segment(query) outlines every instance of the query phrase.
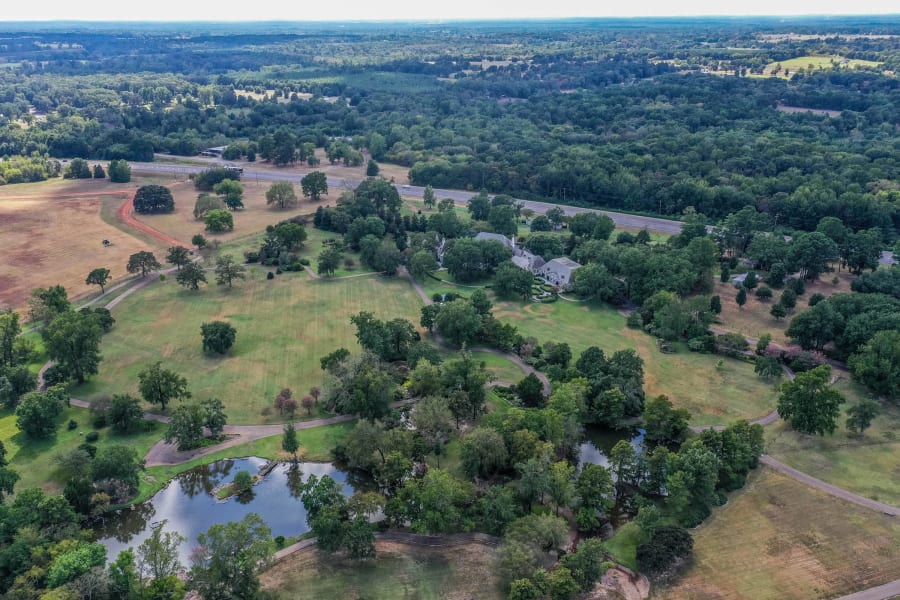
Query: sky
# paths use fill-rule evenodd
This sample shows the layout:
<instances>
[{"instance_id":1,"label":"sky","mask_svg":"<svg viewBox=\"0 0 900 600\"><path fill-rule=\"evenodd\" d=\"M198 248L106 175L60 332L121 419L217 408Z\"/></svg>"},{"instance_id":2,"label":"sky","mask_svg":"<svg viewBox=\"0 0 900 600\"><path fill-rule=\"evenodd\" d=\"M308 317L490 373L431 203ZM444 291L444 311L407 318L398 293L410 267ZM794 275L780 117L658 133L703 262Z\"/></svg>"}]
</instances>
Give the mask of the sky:
<instances>
[{"instance_id":1,"label":"sky","mask_svg":"<svg viewBox=\"0 0 900 600\"><path fill-rule=\"evenodd\" d=\"M69 0L42 0L38 1L4 0L0 3L0 21L92 20L107 21L242 21L271 20L300 21L437 20L595 17L698 16L707 15L787 15L900 14L900 0L733 0L642 0L629 2L618 0L454 0L447 2L428 0L272 0L257 2L218 0L93 0L89 2L73 2Z\"/></svg>"}]
</instances>

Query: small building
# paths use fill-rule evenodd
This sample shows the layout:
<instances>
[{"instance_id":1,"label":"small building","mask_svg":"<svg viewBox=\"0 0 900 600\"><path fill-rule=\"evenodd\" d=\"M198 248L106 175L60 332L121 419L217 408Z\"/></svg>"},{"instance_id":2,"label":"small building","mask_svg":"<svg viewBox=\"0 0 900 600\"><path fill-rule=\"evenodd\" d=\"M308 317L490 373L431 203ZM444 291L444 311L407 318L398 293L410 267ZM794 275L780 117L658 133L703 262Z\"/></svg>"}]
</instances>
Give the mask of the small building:
<instances>
[{"instance_id":1,"label":"small building","mask_svg":"<svg viewBox=\"0 0 900 600\"><path fill-rule=\"evenodd\" d=\"M742 273L732 278L731 282L734 286L738 288L742 286L747 277L748 273Z\"/></svg>"},{"instance_id":2,"label":"small building","mask_svg":"<svg viewBox=\"0 0 900 600\"><path fill-rule=\"evenodd\" d=\"M580 264L566 257L549 260L534 273L550 284L563 288L567 288L571 286L572 282L572 274L582 266Z\"/></svg>"},{"instance_id":3,"label":"small building","mask_svg":"<svg viewBox=\"0 0 900 600\"><path fill-rule=\"evenodd\" d=\"M213 147L207 148L200 152L201 157L202 156L221 157L224 153L228 146L220 146L218 147Z\"/></svg>"}]
</instances>

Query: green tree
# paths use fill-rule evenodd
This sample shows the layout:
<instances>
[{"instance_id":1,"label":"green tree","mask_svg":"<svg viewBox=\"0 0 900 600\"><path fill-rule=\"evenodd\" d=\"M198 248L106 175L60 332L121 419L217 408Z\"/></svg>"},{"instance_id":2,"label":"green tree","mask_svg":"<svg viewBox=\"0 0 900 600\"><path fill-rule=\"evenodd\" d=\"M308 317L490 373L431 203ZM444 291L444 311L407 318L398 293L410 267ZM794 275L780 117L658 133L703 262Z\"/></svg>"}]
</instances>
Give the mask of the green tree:
<instances>
[{"instance_id":1,"label":"green tree","mask_svg":"<svg viewBox=\"0 0 900 600\"><path fill-rule=\"evenodd\" d=\"M321 275L329 276L333 276L335 272L339 267L342 256L341 252L332 246L323 249L323 250L319 255L317 261L318 262L317 273Z\"/></svg>"},{"instance_id":2,"label":"green tree","mask_svg":"<svg viewBox=\"0 0 900 600\"><path fill-rule=\"evenodd\" d=\"M482 190L479 194L471 197L467 203L467 208L473 220L482 221L487 221L491 206L489 197L486 192Z\"/></svg>"},{"instance_id":3,"label":"green tree","mask_svg":"<svg viewBox=\"0 0 900 600\"><path fill-rule=\"evenodd\" d=\"M142 467L142 462L139 458L135 449L130 446L119 444L100 447L92 464L92 476L94 481L99 483L108 480L112 480L125 486L128 496L132 495L137 491L139 483L139 472ZM117 502L125 498L116 498Z\"/></svg>"},{"instance_id":4,"label":"green tree","mask_svg":"<svg viewBox=\"0 0 900 600\"><path fill-rule=\"evenodd\" d=\"M203 219L211 210L225 210L227 206L223 199L217 196L214 196L207 193L202 193L197 197L193 211L193 215L195 219Z\"/></svg>"},{"instance_id":5,"label":"green tree","mask_svg":"<svg viewBox=\"0 0 900 600\"><path fill-rule=\"evenodd\" d=\"M168 520L163 519L153 528L150 536L139 545L137 552L137 565L142 578L157 580L178 575L182 568L179 558L179 547L187 538L175 531L167 531Z\"/></svg>"},{"instance_id":6,"label":"green tree","mask_svg":"<svg viewBox=\"0 0 900 600\"><path fill-rule=\"evenodd\" d=\"M194 262L190 262L176 273L176 281L184 287L195 291L199 289L200 283L207 283L207 281L204 269Z\"/></svg>"},{"instance_id":7,"label":"green tree","mask_svg":"<svg viewBox=\"0 0 900 600\"><path fill-rule=\"evenodd\" d=\"M615 487L608 470L604 466L588 463L583 466L575 482L575 492L579 501L579 510L577 514L579 529L586 531L596 529L600 524L598 516L606 515L615 504Z\"/></svg>"},{"instance_id":8,"label":"green tree","mask_svg":"<svg viewBox=\"0 0 900 600\"><path fill-rule=\"evenodd\" d=\"M575 495L575 467L566 461L558 461L551 466L549 473L549 494L556 507L556 513L558 516L560 507L568 507L573 500Z\"/></svg>"},{"instance_id":9,"label":"green tree","mask_svg":"<svg viewBox=\"0 0 900 600\"><path fill-rule=\"evenodd\" d=\"M289 453L292 457L293 461L297 462L297 451L299 450L300 446L295 428L293 422L289 422L284 425L284 427L281 446L283 451Z\"/></svg>"},{"instance_id":10,"label":"green tree","mask_svg":"<svg viewBox=\"0 0 900 600\"><path fill-rule=\"evenodd\" d=\"M236 329L229 323L222 321L213 321L201 324L201 335L204 352L212 352L220 354L225 354L234 344L236 337Z\"/></svg>"},{"instance_id":11,"label":"green tree","mask_svg":"<svg viewBox=\"0 0 900 600\"><path fill-rule=\"evenodd\" d=\"M666 572L676 565L686 560L691 556L693 547L693 539L688 531L679 527L668 526L658 528L651 536L648 541L638 545L636 552L637 563L640 571L654 578Z\"/></svg>"},{"instance_id":12,"label":"green tree","mask_svg":"<svg viewBox=\"0 0 900 600\"><path fill-rule=\"evenodd\" d=\"M227 422L227 418L222 401L216 398L209 398L200 402L200 405L204 412L204 425L210 433L211 437L217 437L221 435Z\"/></svg>"},{"instance_id":13,"label":"green tree","mask_svg":"<svg viewBox=\"0 0 900 600\"><path fill-rule=\"evenodd\" d=\"M86 285L97 285L101 287L101 293L105 293L105 286L110 278L110 270L105 268L95 268L87 276L85 282Z\"/></svg>"},{"instance_id":14,"label":"green tree","mask_svg":"<svg viewBox=\"0 0 900 600\"><path fill-rule=\"evenodd\" d=\"M667 396L661 395L650 400L646 403L644 414L645 439L652 443L662 445L676 445L681 443L686 437L689 431L688 422L691 414L685 409L675 409Z\"/></svg>"},{"instance_id":15,"label":"green tree","mask_svg":"<svg viewBox=\"0 0 900 600\"><path fill-rule=\"evenodd\" d=\"M123 600L139 600L142 586L136 566L135 554L133 549L129 548L120 552L115 561L111 562L108 568L109 578L109 591L112 596Z\"/></svg>"},{"instance_id":16,"label":"green tree","mask_svg":"<svg viewBox=\"0 0 900 600\"><path fill-rule=\"evenodd\" d=\"M865 429L869 428L873 420L877 417L880 412L880 406L877 401L869 399L863 399L860 403L850 407L847 411L848 417L846 421L846 426L848 430L857 435L862 436Z\"/></svg>"},{"instance_id":17,"label":"green tree","mask_svg":"<svg viewBox=\"0 0 900 600\"><path fill-rule=\"evenodd\" d=\"M420 279L438 268L438 264L432 252L427 250L415 252L409 262L409 272L415 277Z\"/></svg>"},{"instance_id":18,"label":"green tree","mask_svg":"<svg viewBox=\"0 0 900 600\"><path fill-rule=\"evenodd\" d=\"M77 542L75 547L55 557L47 569L47 588L57 588L88 572L94 567L103 566L106 561L106 548L100 543Z\"/></svg>"},{"instance_id":19,"label":"green tree","mask_svg":"<svg viewBox=\"0 0 900 600\"><path fill-rule=\"evenodd\" d=\"M66 289L60 285L56 285L49 288L37 288L33 290L29 301L31 321L43 321L47 323L63 312L68 311L71 307L71 303L68 299Z\"/></svg>"},{"instance_id":20,"label":"green tree","mask_svg":"<svg viewBox=\"0 0 900 600\"><path fill-rule=\"evenodd\" d=\"M207 245L208 243L205 237L201 234L195 234L191 240L192 245L196 246L199 250L203 250Z\"/></svg>"},{"instance_id":21,"label":"green tree","mask_svg":"<svg viewBox=\"0 0 900 600\"><path fill-rule=\"evenodd\" d=\"M840 413L840 405L845 402L843 394L829 385L830 367L825 364L811 370L797 374L794 380L783 384L778 402L778 411L780 416L791 424L792 428L803 433L823 435L833 433Z\"/></svg>"},{"instance_id":22,"label":"green tree","mask_svg":"<svg viewBox=\"0 0 900 600\"><path fill-rule=\"evenodd\" d=\"M281 209L294 206L297 202L296 194L293 186L289 181L274 182L266 192L266 200L268 205L274 205Z\"/></svg>"},{"instance_id":23,"label":"green tree","mask_svg":"<svg viewBox=\"0 0 900 600\"><path fill-rule=\"evenodd\" d=\"M884 397L893 402L900 400L900 332L887 330L876 333L857 353L850 356L848 363L853 378L865 386L874 393Z\"/></svg>"},{"instance_id":24,"label":"green tree","mask_svg":"<svg viewBox=\"0 0 900 600\"><path fill-rule=\"evenodd\" d=\"M445 337L452 343L458 346L471 342L476 338L482 327L482 319L469 301L460 298L444 304L435 318L435 324L438 332Z\"/></svg>"},{"instance_id":25,"label":"green tree","mask_svg":"<svg viewBox=\"0 0 900 600\"><path fill-rule=\"evenodd\" d=\"M770 310L770 315L778 321L780 321L787 316L787 309L780 303L776 303L778 304L774 304Z\"/></svg>"},{"instance_id":26,"label":"green tree","mask_svg":"<svg viewBox=\"0 0 900 600\"><path fill-rule=\"evenodd\" d=\"M233 211L244 207L243 200L243 187L240 182L230 179L225 179L214 185L213 189L216 194L221 197L225 205Z\"/></svg>"},{"instance_id":27,"label":"green tree","mask_svg":"<svg viewBox=\"0 0 900 600\"><path fill-rule=\"evenodd\" d=\"M151 404L159 404L164 412L169 402L174 399L186 399L192 397L187 388L187 380L176 373L162 367L159 361L139 372L139 390L144 400Z\"/></svg>"},{"instance_id":28,"label":"green tree","mask_svg":"<svg viewBox=\"0 0 900 600\"><path fill-rule=\"evenodd\" d=\"M837 333L844 325L844 318L834 307L831 302L826 301L817 304L809 310L795 316L791 321L789 326L785 332L792 340L806 350L821 350L826 344L834 339Z\"/></svg>"},{"instance_id":29,"label":"green tree","mask_svg":"<svg viewBox=\"0 0 900 600\"><path fill-rule=\"evenodd\" d=\"M762 356L757 356L755 360L755 365L754 370L757 375L767 380L771 380L780 377L783 371L781 363L776 357Z\"/></svg>"},{"instance_id":30,"label":"green tree","mask_svg":"<svg viewBox=\"0 0 900 600\"><path fill-rule=\"evenodd\" d=\"M423 203L426 208L433 209L436 203L436 201L433 189L431 185L426 185L423 192Z\"/></svg>"},{"instance_id":31,"label":"green tree","mask_svg":"<svg viewBox=\"0 0 900 600\"><path fill-rule=\"evenodd\" d=\"M746 303L747 299L747 290L743 286L738 289L736 296L736 302L741 309Z\"/></svg>"},{"instance_id":32,"label":"green tree","mask_svg":"<svg viewBox=\"0 0 900 600\"><path fill-rule=\"evenodd\" d=\"M131 179L131 166L124 160L111 160L108 166L108 173L110 182L117 183L128 183Z\"/></svg>"},{"instance_id":33,"label":"green tree","mask_svg":"<svg viewBox=\"0 0 900 600\"><path fill-rule=\"evenodd\" d=\"M233 256L229 255L224 255L217 258L215 270L216 280L217 285L227 285L230 290L234 281L240 279L242 280L246 278L246 268L241 264L236 262Z\"/></svg>"},{"instance_id":34,"label":"green tree","mask_svg":"<svg viewBox=\"0 0 900 600\"><path fill-rule=\"evenodd\" d=\"M301 180L301 187L303 195L313 201L317 201L324 195L328 195L328 184L326 175L322 172L314 171L306 175Z\"/></svg>"},{"instance_id":35,"label":"green tree","mask_svg":"<svg viewBox=\"0 0 900 600\"><path fill-rule=\"evenodd\" d=\"M452 414L445 399L437 396L428 396L418 402L412 414L412 421L417 431L422 435L430 451L439 456L443 453L444 446L449 440L452 434L452 428L451 424ZM430 365L425 360L421 365Z\"/></svg>"},{"instance_id":36,"label":"green tree","mask_svg":"<svg viewBox=\"0 0 900 600\"><path fill-rule=\"evenodd\" d=\"M143 420L143 413L138 399L128 394L115 394L112 398L106 416L107 420L116 432L127 433L135 431L139 428Z\"/></svg>"},{"instance_id":37,"label":"green tree","mask_svg":"<svg viewBox=\"0 0 900 600\"><path fill-rule=\"evenodd\" d=\"M799 234L790 245L788 253L788 264L793 271L800 271L802 279L815 280L822 273L826 271L830 262L838 258L838 249L836 244L824 234L819 232L813 232Z\"/></svg>"},{"instance_id":38,"label":"green tree","mask_svg":"<svg viewBox=\"0 0 900 600\"><path fill-rule=\"evenodd\" d=\"M190 262L190 251L186 248L182 246L172 246L168 248L166 259L166 262L175 266L179 270L185 265Z\"/></svg>"},{"instance_id":39,"label":"green tree","mask_svg":"<svg viewBox=\"0 0 900 600\"><path fill-rule=\"evenodd\" d=\"M534 373L530 373L515 385L515 391L523 406L534 408L540 408L544 406L545 400L543 390L543 385Z\"/></svg>"},{"instance_id":40,"label":"green tree","mask_svg":"<svg viewBox=\"0 0 900 600\"><path fill-rule=\"evenodd\" d=\"M63 175L64 179L88 179L92 177L92 173L89 164L84 160L80 158L74 158L65 169Z\"/></svg>"},{"instance_id":41,"label":"green tree","mask_svg":"<svg viewBox=\"0 0 900 600\"><path fill-rule=\"evenodd\" d=\"M485 397L484 385L487 383L489 376L484 363L473 358L470 352L464 350L460 353L459 358L448 361L444 364L441 373L442 386L451 394L451 411L456 412L452 403L454 392L460 391L464 394L464 407L473 422L484 411Z\"/></svg>"},{"instance_id":42,"label":"green tree","mask_svg":"<svg viewBox=\"0 0 900 600\"><path fill-rule=\"evenodd\" d=\"M188 450L200 447L203 439L203 430L205 418L205 412L199 404L193 403L178 405L172 412L165 436L166 443L176 442L179 450Z\"/></svg>"},{"instance_id":43,"label":"green tree","mask_svg":"<svg viewBox=\"0 0 900 600\"><path fill-rule=\"evenodd\" d=\"M206 230L212 233L222 233L234 229L234 220L233 216L228 210L220 209L215 209L207 211L203 218Z\"/></svg>"},{"instance_id":44,"label":"green tree","mask_svg":"<svg viewBox=\"0 0 900 600\"><path fill-rule=\"evenodd\" d=\"M158 185L145 185L138 188L133 201L134 210L139 213L146 214L165 213L174 211L174 200L171 192L168 188Z\"/></svg>"},{"instance_id":45,"label":"green tree","mask_svg":"<svg viewBox=\"0 0 900 600\"><path fill-rule=\"evenodd\" d=\"M508 453L502 436L492 429L480 427L474 429L463 438L461 445L462 470L471 478L482 477L490 477L507 466Z\"/></svg>"},{"instance_id":46,"label":"green tree","mask_svg":"<svg viewBox=\"0 0 900 600\"><path fill-rule=\"evenodd\" d=\"M50 388L45 392L30 392L22 396L15 410L17 421L17 427L27 435L34 438L44 438L53 434L57 426L57 419L63 410L68 397L65 386L55 386Z\"/></svg>"},{"instance_id":47,"label":"green tree","mask_svg":"<svg viewBox=\"0 0 900 600\"><path fill-rule=\"evenodd\" d=\"M149 273L161 269L162 265L157 260L152 252L146 251L140 251L130 256L126 268L129 273L140 273L143 278Z\"/></svg>"},{"instance_id":48,"label":"green tree","mask_svg":"<svg viewBox=\"0 0 900 600\"><path fill-rule=\"evenodd\" d=\"M497 268L494 279L493 288L498 295L505 296L516 295L526 300L531 294L533 279L532 274L525 270L518 267L511 263L503 263Z\"/></svg>"},{"instance_id":49,"label":"green tree","mask_svg":"<svg viewBox=\"0 0 900 600\"><path fill-rule=\"evenodd\" d=\"M67 376L74 379L79 383L83 383L89 375L97 374L101 358L99 346L102 335L102 329L95 314L79 312L67 311L54 318L43 333L45 348L50 358L55 361L59 370Z\"/></svg>"},{"instance_id":50,"label":"green tree","mask_svg":"<svg viewBox=\"0 0 900 600\"><path fill-rule=\"evenodd\" d=\"M102 179L106 178L106 173L101 164L95 164L93 168L93 179Z\"/></svg>"}]
</instances>

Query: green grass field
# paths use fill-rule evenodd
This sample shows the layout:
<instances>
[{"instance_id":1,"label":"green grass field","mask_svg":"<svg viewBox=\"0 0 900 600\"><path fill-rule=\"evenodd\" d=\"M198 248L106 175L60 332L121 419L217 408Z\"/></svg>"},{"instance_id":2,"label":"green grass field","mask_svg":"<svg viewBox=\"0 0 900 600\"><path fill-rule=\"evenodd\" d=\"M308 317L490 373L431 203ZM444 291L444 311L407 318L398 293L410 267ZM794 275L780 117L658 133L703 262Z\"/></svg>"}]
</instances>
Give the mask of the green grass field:
<instances>
[{"instance_id":1,"label":"green grass field","mask_svg":"<svg viewBox=\"0 0 900 600\"><path fill-rule=\"evenodd\" d=\"M540 341L569 342L575 360L584 349L595 344L608 354L621 349L634 348L644 360L645 388L648 396L666 394L677 405L691 411L691 425L722 424L742 418L751 419L761 417L774 409L777 399L777 389L756 377L751 364L731 359L723 359L719 368L720 357L707 354L691 353L681 346L678 353L668 354L658 351L654 338L626 326L624 317L609 307L560 300L551 304L525 304L517 302L498 302L495 306L495 316L517 326L523 335L536 337Z\"/></svg>"},{"instance_id":2,"label":"green grass field","mask_svg":"<svg viewBox=\"0 0 900 600\"><path fill-rule=\"evenodd\" d=\"M219 397L226 405L231 424L270 422L277 418L276 414L264 419L260 412L271 405L278 390L289 386L298 396L323 383L319 358L339 348L358 349L350 316L367 309L381 318L403 317L418 323L421 302L407 281L374 276L335 281L311 281L305 273L286 273L271 281L264 279L266 270L256 267L249 269L249 277L230 290L213 285L195 292L182 289L172 278L151 285L125 300L113 310L117 323L101 344L102 361L99 375L73 391L74 396L87 399L124 392L137 394L138 372L157 360L186 377L194 398ZM200 324L216 319L226 320L237 328L236 344L225 357L206 356L201 349Z\"/></svg>"},{"instance_id":3,"label":"green grass field","mask_svg":"<svg viewBox=\"0 0 900 600\"><path fill-rule=\"evenodd\" d=\"M66 409L58 420L59 425L55 436L41 440L30 439L18 430L15 414L6 411L0 418L0 438L5 446L10 465L21 477L15 489L20 490L36 486L40 487L49 493L60 493L65 483L64 479L53 460L56 454L74 449L84 441L84 435L93 430L90 424L90 412L85 409L72 407ZM93 444L100 448L107 445L125 444L134 448L141 457L163 436L164 425L153 422L145 422L146 429L141 432L125 436L116 434L108 427L100 431L100 438ZM75 420L79 426L72 430L67 429L68 420Z\"/></svg>"},{"instance_id":4,"label":"green grass field","mask_svg":"<svg viewBox=\"0 0 900 600\"><path fill-rule=\"evenodd\" d=\"M423 547L384 542L376 542L377 556L373 561L352 561L305 551L287 557L261 576L263 588L277 591L277 597L292 600L342 600L360 598L371 600L393 600L398 599L421 600L498 600L502 597L494 568L494 549L475 543L444 549Z\"/></svg>"},{"instance_id":5,"label":"green grass field","mask_svg":"<svg viewBox=\"0 0 900 600\"><path fill-rule=\"evenodd\" d=\"M856 59L846 59L840 56L835 55L829 56L813 56L803 56L781 61L774 62L766 66L764 70L765 74L772 75L777 65L781 65L781 70L777 75L787 79L801 69L806 71L839 68L876 67L882 65L879 62ZM785 69L789 72L786 76Z\"/></svg>"},{"instance_id":6,"label":"green grass field","mask_svg":"<svg viewBox=\"0 0 900 600\"><path fill-rule=\"evenodd\" d=\"M846 375L835 384L848 398L838 422L838 428L832 436L813 436L800 434L791 430L786 422L780 421L766 428L766 452L781 461L797 469L837 486L855 493L900 507L900 408L883 403L881 413L862 437L849 435L845 427L846 410L868 394L865 390L848 379Z\"/></svg>"},{"instance_id":7,"label":"green grass field","mask_svg":"<svg viewBox=\"0 0 900 600\"><path fill-rule=\"evenodd\" d=\"M699 527L691 531L694 541L694 556L689 570L670 589L657 589L654 596L668 600L682 599L721 598L755 600L797 600L813 598L833 598L888 582L898 577L897 566L900 559L900 523L895 519L835 498L760 466L749 478L746 488L732 495L726 505L715 510L712 516Z\"/></svg>"}]
</instances>

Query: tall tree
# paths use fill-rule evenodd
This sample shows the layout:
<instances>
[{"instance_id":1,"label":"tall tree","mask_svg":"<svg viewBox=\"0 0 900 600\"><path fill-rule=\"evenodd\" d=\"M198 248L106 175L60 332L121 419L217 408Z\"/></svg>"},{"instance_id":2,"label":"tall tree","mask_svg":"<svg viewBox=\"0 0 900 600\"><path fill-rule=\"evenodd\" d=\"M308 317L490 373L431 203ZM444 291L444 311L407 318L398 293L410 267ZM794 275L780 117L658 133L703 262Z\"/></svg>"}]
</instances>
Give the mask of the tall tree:
<instances>
[{"instance_id":1,"label":"tall tree","mask_svg":"<svg viewBox=\"0 0 900 600\"><path fill-rule=\"evenodd\" d=\"M198 290L201 283L206 283L207 281L204 269L194 262L189 262L178 271L176 275L176 281L184 287L193 290Z\"/></svg>"},{"instance_id":2,"label":"tall tree","mask_svg":"<svg viewBox=\"0 0 900 600\"><path fill-rule=\"evenodd\" d=\"M141 251L130 255L126 268L129 273L140 273L142 277L146 276L150 272L156 271L162 268L162 264L159 263L153 253L148 251Z\"/></svg>"},{"instance_id":3,"label":"tall tree","mask_svg":"<svg viewBox=\"0 0 900 600\"><path fill-rule=\"evenodd\" d=\"M86 285L99 285L101 288L101 293L105 293L105 286L110 278L110 270L105 268L94 268L87 276L85 282Z\"/></svg>"},{"instance_id":4,"label":"tall tree","mask_svg":"<svg viewBox=\"0 0 900 600\"><path fill-rule=\"evenodd\" d=\"M313 171L306 175L301 180L301 187L303 195L309 198L313 201L317 201L324 195L328 195L328 183L325 173L317 171Z\"/></svg>"},{"instance_id":5,"label":"tall tree","mask_svg":"<svg viewBox=\"0 0 900 600\"><path fill-rule=\"evenodd\" d=\"M187 388L187 380L176 373L167 369L162 368L161 362L157 362L139 373L139 390L145 401L151 404L159 404L163 412L172 399L186 399L192 397Z\"/></svg>"},{"instance_id":6,"label":"tall tree","mask_svg":"<svg viewBox=\"0 0 900 600\"><path fill-rule=\"evenodd\" d=\"M851 356L848 362L853 377L874 393L884 397L894 402L900 401L900 332L894 331L879 331L857 353Z\"/></svg>"},{"instance_id":7,"label":"tall tree","mask_svg":"<svg viewBox=\"0 0 900 600\"><path fill-rule=\"evenodd\" d=\"M182 567L179 560L179 547L187 538L175 531L167 531L168 520L163 519L153 528L151 535L138 546L138 567L141 577L155 580L178 575Z\"/></svg>"},{"instance_id":8,"label":"tall tree","mask_svg":"<svg viewBox=\"0 0 900 600\"><path fill-rule=\"evenodd\" d=\"M231 288L234 280L246 278L246 268L241 264L236 262L233 256L229 255L217 257L215 271L217 285L226 285Z\"/></svg>"},{"instance_id":9,"label":"tall tree","mask_svg":"<svg viewBox=\"0 0 900 600\"><path fill-rule=\"evenodd\" d=\"M295 463L297 459L297 451L299 450L300 446L295 428L293 422L288 422L284 426L282 441L282 450L288 453L292 456L292 459Z\"/></svg>"},{"instance_id":10,"label":"tall tree","mask_svg":"<svg viewBox=\"0 0 900 600\"><path fill-rule=\"evenodd\" d=\"M234 344L236 337L236 329L229 323L222 321L214 321L201 324L201 335L204 352L214 352L220 354L225 354Z\"/></svg>"},{"instance_id":11,"label":"tall tree","mask_svg":"<svg viewBox=\"0 0 900 600\"><path fill-rule=\"evenodd\" d=\"M258 574L270 565L274 552L274 545L270 529L258 514L250 513L240 521L214 525L206 532L198 536L199 551L193 555L190 576L193 587L198 590L202 598L255 598L259 592Z\"/></svg>"},{"instance_id":12,"label":"tall tree","mask_svg":"<svg viewBox=\"0 0 900 600\"><path fill-rule=\"evenodd\" d=\"M266 200L268 205L274 205L281 209L293 206L297 203L297 197L293 185L287 181L273 183L266 192Z\"/></svg>"},{"instance_id":13,"label":"tall tree","mask_svg":"<svg viewBox=\"0 0 900 600\"><path fill-rule=\"evenodd\" d=\"M880 406L877 401L869 399L863 399L860 403L850 407L847 411L848 417L846 421L846 426L849 431L862 436L864 431L871 426L872 421L877 417L880 412Z\"/></svg>"},{"instance_id":14,"label":"tall tree","mask_svg":"<svg viewBox=\"0 0 900 600\"><path fill-rule=\"evenodd\" d=\"M171 212L174 210L174 202L172 194L168 188L158 185L145 185L138 188L133 201L134 210L139 213L149 214Z\"/></svg>"},{"instance_id":15,"label":"tall tree","mask_svg":"<svg viewBox=\"0 0 900 600\"><path fill-rule=\"evenodd\" d=\"M794 381L783 383L778 403L778 411L780 416L791 424L792 428L803 433L823 435L833 433L836 427L837 418L840 413L840 405L845 402L843 394L829 385L830 367L825 364L809 371L797 374Z\"/></svg>"},{"instance_id":16,"label":"tall tree","mask_svg":"<svg viewBox=\"0 0 900 600\"><path fill-rule=\"evenodd\" d=\"M61 371L79 383L83 383L87 376L97 373L101 358L99 347L102 331L97 316L92 313L66 311L58 316L48 325L43 333L46 349L51 359L55 361Z\"/></svg>"},{"instance_id":17,"label":"tall tree","mask_svg":"<svg viewBox=\"0 0 900 600\"><path fill-rule=\"evenodd\" d=\"M172 246L168 248L166 259L166 262L175 266L179 270L190 261L190 251L186 248L182 246Z\"/></svg>"}]
</instances>

